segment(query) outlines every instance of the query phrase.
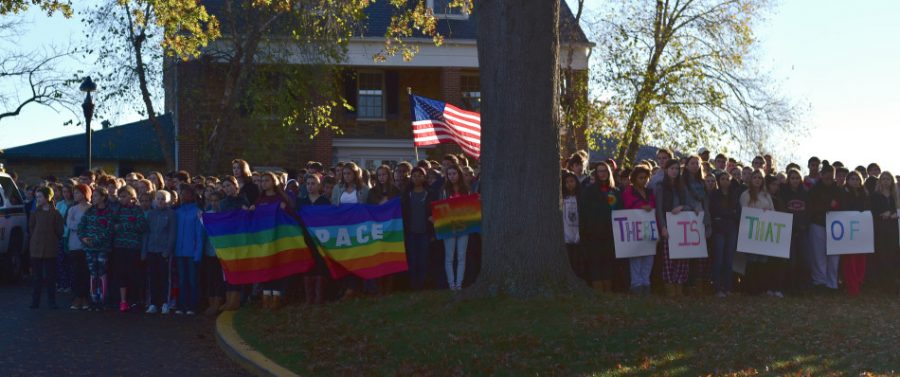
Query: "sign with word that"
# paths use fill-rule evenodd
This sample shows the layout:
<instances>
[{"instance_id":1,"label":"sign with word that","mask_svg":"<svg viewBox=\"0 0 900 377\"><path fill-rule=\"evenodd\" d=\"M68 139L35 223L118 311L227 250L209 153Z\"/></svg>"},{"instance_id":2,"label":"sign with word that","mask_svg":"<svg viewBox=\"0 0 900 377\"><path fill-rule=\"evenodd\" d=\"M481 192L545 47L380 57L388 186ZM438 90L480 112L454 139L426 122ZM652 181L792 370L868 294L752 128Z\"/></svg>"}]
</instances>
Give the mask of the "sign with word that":
<instances>
[{"instance_id":1,"label":"sign with word that","mask_svg":"<svg viewBox=\"0 0 900 377\"><path fill-rule=\"evenodd\" d=\"M699 214L692 211L683 211L676 215L670 212L666 213L666 218L668 234L669 258L674 259L708 258L705 230L705 226L703 220L704 213L700 212Z\"/></svg>"},{"instance_id":2,"label":"sign with word that","mask_svg":"<svg viewBox=\"0 0 900 377\"><path fill-rule=\"evenodd\" d=\"M741 219L739 227L737 251L747 253L789 259L790 255L791 240L793 220L793 214L747 207L742 207Z\"/></svg>"},{"instance_id":3,"label":"sign with word that","mask_svg":"<svg viewBox=\"0 0 900 377\"><path fill-rule=\"evenodd\" d=\"M655 255L656 251L656 244L659 238L657 223L655 215L655 211L647 211L639 209L633 209L629 210L616 210L612 211L612 227L615 244L615 248L616 258L630 258L634 257Z\"/></svg>"},{"instance_id":4,"label":"sign with word that","mask_svg":"<svg viewBox=\"0 0 900 377\"><path fill-rule=\"evenodd\" d=\"M874 253L874 232L872 215L870 211L835 211L826 213L826 255L833 255L856 254Z\"/></svg>"}]
</instances>

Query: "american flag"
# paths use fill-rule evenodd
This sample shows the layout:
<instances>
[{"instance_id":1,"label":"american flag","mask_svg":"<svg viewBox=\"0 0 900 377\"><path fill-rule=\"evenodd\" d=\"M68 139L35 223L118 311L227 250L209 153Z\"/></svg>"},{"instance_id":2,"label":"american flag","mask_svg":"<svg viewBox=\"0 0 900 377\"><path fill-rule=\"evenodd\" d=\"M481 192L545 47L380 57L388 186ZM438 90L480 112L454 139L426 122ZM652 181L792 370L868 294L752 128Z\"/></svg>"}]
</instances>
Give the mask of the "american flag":
<instances>
[{"instance_id":1,"label":"american flag","mask_svg":"<svg viewBox=\"0 0 900 377\"><path fill-rule=\"evenodd\" d=\"M458 144L466 154L478 159L480 155L480 142L481 130L479 113L463 110L447 103L428 98L415 95L410 95L413 118L412 124L415 146L424 146L450 142Z\"/></svg>"}]
</instances>

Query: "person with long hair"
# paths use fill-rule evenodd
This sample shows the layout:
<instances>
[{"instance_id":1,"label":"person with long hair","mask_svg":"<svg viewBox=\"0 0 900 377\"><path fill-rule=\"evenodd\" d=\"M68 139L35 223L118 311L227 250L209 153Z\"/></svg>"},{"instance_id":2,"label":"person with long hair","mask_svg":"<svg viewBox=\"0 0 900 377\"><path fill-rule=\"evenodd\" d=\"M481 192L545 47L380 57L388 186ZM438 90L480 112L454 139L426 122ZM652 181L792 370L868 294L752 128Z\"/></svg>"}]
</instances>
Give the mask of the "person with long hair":
<instances>
[{"instance_id":1,"label":"person with long hair","mask_svg":"<svg viewBox=\"0 0 900 377\"><path fill-rule=\"evenodd\" d=\"M711 276L713 281L713 286L716 296L722 298L726 297L731 293L733 278L733 263L736 252L740 217L740 209L738 189L729 173L722 171L716 175L717 187L710 195L710 216L712 224L712 241L713 246Z\"/></svg>"},{"instance_id":2,"label":"person with long hair","mask_svg":"<svg viewBox=\"0 0 900 377\"><path fill-rule=\"evenodd\" d=\"M378 205L383 204L392 199L399 197L401 193L400 189L394 185L393 178L393 173L389 165L381 165L375 171L375 183L369 191L367 200L367 204ZM372 294L378 293L380 285L385 294L392 291L394 278L390 275L377 279L369 279L364 282L364 288L367 294Z\"/></svg>"},{"instance_id":3,"label":"person with long hair","mask_svg":"<svg viewBox=\"0 0 900 377\"><path fill-rule=\"evenodd\" d=\"M260 181L261 194L254 205L250 209L252 210L259 206L277 204L292 217L300 223L299 218L295 212L288 210L293 208L291 199L285 191L276 174L272 172L265 172L261 174ZM265 309L277 310L282 306L284 297L285 286L286 284L285 279L276 279L262 284L263 295L262 306Z\"/></svg>"},{"instance_id":4,"label":"person with long hair","mask_svg":"<svg viewBox=\"0 0 900 377\"><path fill-rule=\"evenodd\" d=\"M137 203L136 191L130 186L125 186L118 192L119 208L115 210L114 225L114 236L113 246L115 279L116 285L119 289L119 312L125 312L131 310L128 301L128 289L131 288L132 294L140 302L139 286L141 285L140 278L140 256L144 234L147 230L147 220Z\"/></svg>"},{"instance_id":5,"label":"person with long hair","mask_svg":"<svg viewBox=\"0 0 900 377\"><path fill-rule=\"evenodd\" d=\"M221 180L221 186L223 195L219 203L219 212L228 212L248 207L253 204L246 201L247 195L240 195L239 192L240 185L239 180L234 176L230 175ZM233 311L238 309L241 304L241 295L242 285L231 284L225 280L225 302L219 309L219 311Z\"/></svg>"},{"instance_id":6,"label":"person with long hair","mask_svg":"<svg viewBox=\"0 0 900 377\"><path fill-rule=\"evenodd\" d=\"M248 162L242 159L234 159L232 162L232 170L233 176L237 179L239 192L238 195L248 205L255 203L259 195L259 187L254 181L253 173L252 173Z\"/></svg>"},{"instance_id":7,"label":"person with long hair","mask_svg":"<svg viewBox=\"0 0 900 377\"><path fill-rule=\"evenodd\" d=\"M840 206L840 211L866 211L871 209L868 195L864 187L864 182L860 173L854 170L849 172L846 181ZM847 254L841 256L840 262L847 291L850 296L858 296L866 273L866 254Z\"/></svg>"},{"instance_id":8,"label":"person with long hair","mask_svg":"<svg viewBox=\"0 0 900 377\"><path fill-rule=\"evenodd\" d=\"M30 308L35 309L39 307L42 289L46 289L49 309L56 309L57 305L55 300L56 286L55 282L57 253L64 229L64 223L62 217L52 204L53 192L51 188L46 186L35 189L35 207L29 219L28 227L29 233L29 250L34 282L32 301Z\"/></svg>"},{"instance_id":9,"label":"person with long hair","mask_svg":"<svg viewBox=\"0 0 900 377\"><path fill-rule=\"evenodd\" d=\"M900 266L900 247L898 247L898 217L897 210L899 201L896 178L888 171L884 171L877 178L870 198L871 208L874 219L875 252L872 256L871 268L868 274L868 282L882 290L894 293L900 292L900 283L894 280L898 277L897 271Z\"/></svg>"},{"instance_id":10,"label":"person with long hair","mask_svg":"<svg viewBox=\"0 0 900 377\"><path fill-rule=\"evenodd\" d=\"M749 178L746 191L741 194L739 201L742 208L753 208L774 211L775 207L771 197L766 189L765 180L765 175L762 168L754 168ZM750 293L754 294L766 291L766 288L770 286L766 279L766 267L767 257L753 254L747 254L747 266L745 275L745 279L747 283L746 290ZM783 297L783 293L774 291L770 288L768 294L778 297Z\"/></svg>"},{"instance_id":11,"label":"person with long hair","mask_svg":"<svg viewBox=\"0 0 900 377\"><path fill-rule=\"evenodd\" d=\"M328 278L328 272L323 257L317 252L312 253L315 263L312 270L304 276L304 285L305 299L307 304L323 304L325 300L326 279ZM323 189L321 174L315 173L306 175L305 179L307 195L298 202L298 209L306 206L329 205L331 204ZM307 245L314 246L315 244L310 235L304 232L304 235L307 239Z\"/></svg>"},{"instance_id":12,"label":"person with long hair","mask_svg":"<svg viewBox=\"0 0 900 377\"><path fill-rule=\"evenodd\" d=\"M650 176L650 171L645 165L638 165L631 172L629 179L631 184L626 187L622 195L623 209L640 209L649 212L655 211L656 198L651 190L647 188ZM645 296L650 294L651 282L651 274L655 255L634 257L629 259L631 285L631 291L633 294Z\"/></svg>"},{"instance_id":13,"label":"person with long hair","mask_svg":"<svg viewBox=\"0 0 900 377\"><path fill-rule=\"evenodd\" d=\"M454 291L460 291L462 288L463 280L465 273L466 254L469 236L467 235L461 235L444 239L445 259L445 272L449 288ZM462 171L459 165L453 163L445 168L446 177L442 188L440 192L440 200L455 198L464 196L469 194L469 188L466 184L463 178ZM454 268L454 259L456 263Z\"/></svg>"},{"instance_id":14,"label":"person with long hair","mask_svg":"<svg viewBox=\"0 0 900 377\"><path fill-rule=\"evenodd\" d=\"M787 170L787 179L786 184L782 186L779 196L784 206L784 210L793 215L790 256L790 287L797 292L808 288L810 280L808 243L809 235L809 215L807 209L809 198L808 192L803 182L803 178L798 168L793 167Z\"/></svg>"},{"instance_id":15,"label":"person with long hair","mask_svg":"<svg viewBox=\"0 0 900 377\"><path fill-rule=\"evenodd\" d=\"M64 233L59 246L59 250L57 254L57 292L67 292L71 291L73 278L70 258L68 258L69 251L67 245L67 241L69 229L64 223ZM65 219L69 208L74 206L73 187L71 182L66 182L60 186L61 200L56 200L55 207L58 213Z\"/></svg>"},{"instance_id":16,"label":"person with long hair","mask_svg":"<svg viewBox=\"0 0 900 377\"><path fill-rule=\"evenodd\" d=\"M811 273L812 283L815 289L835 292L838 288L838 272L840 256L831 256L826 254L826 231L825 227L826 215L828 211L839 210L842 193L835 181L835 170L833 166L824 164L818 175L818 180L809 192L809 212L811 221L809 239L811 259Z\"/></svg>"},{"instance_id":17,"label":"person with long hair","mask_svg":"<svg viewBox=\"0 0 900 377\"><path fill-rule=\"evenodd\" d=\"M594 182L583 189L578 201L580 235L588 262L588 273L593 288L600 292L612 292L615 267L615 256L611 211L620 208L619 192L615 187L615 181L611 167L605 162L599 162L593 173Z\"/></svg>"},{"instance_id":18,"label":"person with long hair","mask_svg":"<svg viewBox=\"0 0 900 377\"><path fill-rule=\"evenodd\" d=\"M691 210L685 206L687 199L683 184L681 182L681 162L675 159L670 159L665 164L663 170L663 177L659 184L654 188L656 199L656 209L657 223L659 228L662 253L662 275L666 296L678 296L683 295L683 285L688 281L689 263L686 259L670 259L668 241L669 234L666 219L666 212L677 214L684 210Z\"/></svg>"},{"instance_id":19,"label":"person with long hair","mask_svg":"<svg viewBox=\"0 0 900 377\"><path fill-rule=\"evenodd\" d=\"M165 190L157 190L154 196L154 204L147 214L148 230L145 234L141 254L141 259L146 262L150 296L149 304L146 311L147 314L154 314L161 311L163 315L169 313L167 302L169 267L169 261L174 250L177 233L177 220L175 211L170 207L171 201L171 194Z\"/></svg>"},{"instance_id":20,"label":"person with long hair","mask_svg":"<svg viewBox=\"0 0 900 377\"><path fill-rule=\"evenodd\" d=\"M429 242L434 233L432 221L431 204L436 198L434 193L428 190L428 185L426 179L426 170L421 167L411 169L410 184L407 191L403 195L404 232L405 236L410 285L413 290L420 290L424 288L429 264Z\"/></svg>"},{"instance_id":21,"label":"person with long hair","mask_svg":"<svg viewBox=\"0 0 900 377\"><path fill-rule=\"evenodd\" d=\"M702 165L702 161L699 156L695 155L687 157L685 166L682 172L681 182L685 193L685 207L692 209L697 214L703 213L702 221L704 225L705 234L708 238L712 233L709 212L709 193L706 188L705 173ZM708 258L695 258L689 260L689 275L690 285L699 292L707 291L710 284L710 267Z\"/></svg>"},{"instance_id":22,"label":"person with long hair","mask_svg":"<svg viewBox=\"0 0 900 377\"><path fill-rule=\"evenodd\" d=\"M581 240L579 232L578 199L581 189L580 181L578 176L575 172L568 170L562 170L562 180L561 185L563 201L563 222L564 238L566 245L567 252L571 267L576 276L590 283L590 280L586 273L586 264L581 245Z\"/></svg>"},{"instance_id":23,"label":"person with long hair","mask_svg":"<svg viewBox=\"0 0 900 377\"><path fill-rule=\"evenodd\" d=\"M352 162L348 162L339 170L340 182L335 186L331 195L331 204L338 206L344 204L363 204L367 202L370 189L363 181L362 171L359 166Z\"/></svg>"},{"instance_id":24,"label":"person with long hair","mask_svg":"<svg viewBox=\"0 0 900 377\"><path fill-rule=\"evenodd\" d=\"M88 298L89 292L89 273L85 256L84 246L79 235L78 230L79 223L90 206L92 191L90 186L80 183L74 186L73 194L74 202L72 206L67 210L66 219L66 226L68 230L68 234L66 237L67 247L73 272L73 301L69 309L78 310L85 310L89 308L90 302Z\"/></svg>"}]
</instances>

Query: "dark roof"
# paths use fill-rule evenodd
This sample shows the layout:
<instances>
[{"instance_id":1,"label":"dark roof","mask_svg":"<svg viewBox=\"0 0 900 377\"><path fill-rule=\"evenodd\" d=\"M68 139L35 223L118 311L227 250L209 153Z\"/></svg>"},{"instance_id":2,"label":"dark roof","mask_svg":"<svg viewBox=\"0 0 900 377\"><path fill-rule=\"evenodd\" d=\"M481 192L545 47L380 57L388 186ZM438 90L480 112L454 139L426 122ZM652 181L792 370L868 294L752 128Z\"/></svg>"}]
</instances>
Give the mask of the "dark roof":
<instances>
[{"instance_id":1,"label":"dark roof","mask_svg":"<svg viewBox=\"0 0 900 377\"><path fill-rule=\"evenodd\" d=\"M368 37L383 38L390 24L392 16L398 11L388 0L371 1L364 11L367 17L362 29L357 35ZM477 12L473 12L468 18L463 20L455 19L438 19L437 30L447 39L475 40L477 36ZM578 43L590 43L582 29L574 21L574 15L565 0L561 0L560 15L560 41L572 41ZM217 16L223 25L228 21L223 18L225 2L234 0L201 0L209 13ZM450 0L434 0L436 9L442 9ZM420 33L415 31L413 37L425 37ZM412 0L409 4L416 4Z\"/></svg>"},{"instance_id":2,"label":"dark roof","mask_svg":"<svg viewBox=\"0 0 900 377\"><path fill-rule=\"evenodd\" d=\"M92 142L92 156L94 160L136 161L149 162L164 162L163 154L156 134L148 119L136 122L93 131ZM80 134L63 137L11 148L0 151L0 159L11 160L79 160L84 158L85 144L85 134ZM169 114L157 117L168 136L172 138L173 124L173 117Z\"/></svg>"}]
</instances>

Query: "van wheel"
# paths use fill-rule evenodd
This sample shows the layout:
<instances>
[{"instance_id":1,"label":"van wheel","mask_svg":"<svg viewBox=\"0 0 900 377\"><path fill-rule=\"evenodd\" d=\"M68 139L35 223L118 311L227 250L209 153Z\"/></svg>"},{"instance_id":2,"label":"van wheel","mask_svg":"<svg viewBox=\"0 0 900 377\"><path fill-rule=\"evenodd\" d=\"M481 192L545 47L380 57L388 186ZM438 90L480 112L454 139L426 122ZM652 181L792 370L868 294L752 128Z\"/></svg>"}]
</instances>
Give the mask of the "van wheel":
<instances>
[{"instance_id":1,"label":"van wheel","mask_svg":"<svg viewBox=\"0 0 900 377\"><path fill-rule=\"evenodd\" d=\"M16 282L21 278L22 268L22 259L23 236L20 229L14 229L11 235L9 247L6 253L0 259L0 279L5 282L10 283Z\"/></svg>"}]
</instances>

